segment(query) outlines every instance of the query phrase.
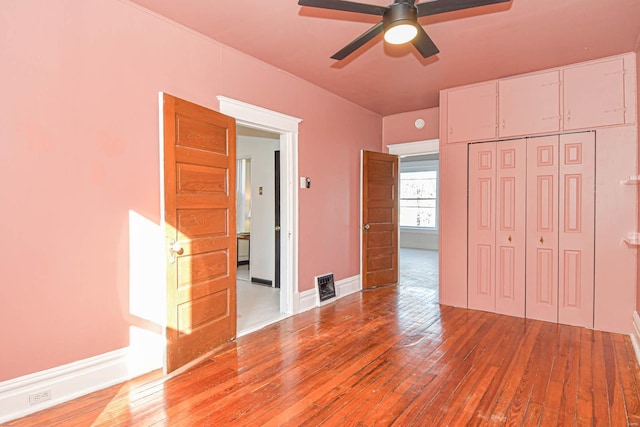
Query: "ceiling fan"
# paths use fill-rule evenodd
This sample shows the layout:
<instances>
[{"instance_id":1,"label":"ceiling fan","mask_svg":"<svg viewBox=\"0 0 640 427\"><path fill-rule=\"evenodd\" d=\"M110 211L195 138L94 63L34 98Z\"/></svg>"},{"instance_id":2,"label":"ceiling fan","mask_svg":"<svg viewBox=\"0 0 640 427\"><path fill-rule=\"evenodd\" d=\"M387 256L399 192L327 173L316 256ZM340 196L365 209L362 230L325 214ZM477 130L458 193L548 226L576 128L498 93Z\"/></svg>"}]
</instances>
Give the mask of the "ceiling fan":
<instances>
[{"instance_id":1,"label":"ceiling fan","mask_svg":"<svg viewBox=\"0 0 640 427\"><path fill-rule=\"evenodd\" d=\"M379 34L385 32L385 41L392 44L401 44L411 41L416 48L424 58L437 54L439 50L423 28L419 24L416 18L453 11L509 1L510 0L435 0L423 2L416 4L416 0L396 0L388 7L341 0L299 0L298 5L365 14L382 16L382 20L332 56L331 59L342 60Z\"/></svg>"}]
</instances>

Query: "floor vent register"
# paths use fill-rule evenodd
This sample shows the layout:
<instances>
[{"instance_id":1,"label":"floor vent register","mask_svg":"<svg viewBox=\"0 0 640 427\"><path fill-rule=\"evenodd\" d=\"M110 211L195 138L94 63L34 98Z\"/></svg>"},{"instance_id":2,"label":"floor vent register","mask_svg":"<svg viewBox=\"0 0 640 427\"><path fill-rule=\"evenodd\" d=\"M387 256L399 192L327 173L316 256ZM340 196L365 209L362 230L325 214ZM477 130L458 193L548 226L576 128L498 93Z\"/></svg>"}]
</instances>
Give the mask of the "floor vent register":
<instances>
[{"instance_id":1,"label":"floor vent register","mask_svg":"<svg viewBox=\"0 0 640 427\"><path fill-rule=\"evenodd\" d=\"M315 277L319 300L319 305L323 305L330 302L336 298L336 293L333 272L325 275Z\"/></svg>"}]
</instances>

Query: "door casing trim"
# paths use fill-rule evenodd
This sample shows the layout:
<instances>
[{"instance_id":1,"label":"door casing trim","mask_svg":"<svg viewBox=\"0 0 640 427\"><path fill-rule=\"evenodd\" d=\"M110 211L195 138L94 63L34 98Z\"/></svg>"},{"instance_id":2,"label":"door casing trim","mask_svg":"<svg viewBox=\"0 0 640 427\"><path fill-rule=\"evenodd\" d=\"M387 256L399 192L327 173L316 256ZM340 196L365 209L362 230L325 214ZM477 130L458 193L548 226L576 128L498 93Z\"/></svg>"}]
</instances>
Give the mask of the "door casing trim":
<instances>
[{"instance_id":1,"label":"door casing trim","mask_svg":"<svg viewBox=\"0 0 640 427\"><path fill-rule=\"evenodd\" d=\"M296 184L298 172L298 127L302 119L287 115L223 96L217 96L220 106L220 112L236 119L237 125L279 134L280 138L281 166L281 182L285 184L281 200L281 225L282 229L281 250L281 277L280 306L283 314L293 315L300 311L300 294L298 290L298 190Z\"/></svg>"}]
</instances>

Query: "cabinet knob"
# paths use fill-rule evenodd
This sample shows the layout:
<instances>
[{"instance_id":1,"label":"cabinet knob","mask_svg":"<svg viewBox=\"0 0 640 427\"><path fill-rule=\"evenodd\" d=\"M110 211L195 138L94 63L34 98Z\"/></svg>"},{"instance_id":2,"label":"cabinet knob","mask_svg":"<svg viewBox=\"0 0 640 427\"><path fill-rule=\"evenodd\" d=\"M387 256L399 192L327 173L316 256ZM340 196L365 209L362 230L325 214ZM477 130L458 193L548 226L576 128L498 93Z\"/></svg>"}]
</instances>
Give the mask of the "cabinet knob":
<instances>
[{"instance_id":1,"label":"cabinet knob","mask_svg":"<svg viewBox=\"0 0 640 427\"><path fill-rule=\"evenodd\" d=\"M540 243L544 243L544 239L543 236L541 236L539 241Z\"/></svg>"},{"instance_id":2,"label":"cabinet knob","mask_svg":"<svg viewBox=\"0 0 640 427\"><path fill-rule=\"evenodd\" d=\"M513 236L509 235L507 240L510 242L512 242L512 237Z\"/></svg>"}]
</instances>

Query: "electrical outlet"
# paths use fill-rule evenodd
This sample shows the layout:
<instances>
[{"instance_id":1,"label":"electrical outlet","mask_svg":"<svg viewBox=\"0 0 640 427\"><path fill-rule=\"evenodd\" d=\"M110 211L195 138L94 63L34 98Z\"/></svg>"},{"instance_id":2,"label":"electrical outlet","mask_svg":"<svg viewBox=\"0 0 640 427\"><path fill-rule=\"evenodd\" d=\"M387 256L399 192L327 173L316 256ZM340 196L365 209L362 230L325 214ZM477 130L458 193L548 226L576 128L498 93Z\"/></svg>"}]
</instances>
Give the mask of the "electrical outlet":
<instances>
[{"instance_id":1,"label":"electrical outlet","mask_svg":"<svg viewBox=\"0 0 640 427\"><path fill-rule=\"evenodd\" d=\"M40 403L51 399L51 390L47 390L36 393L30 394L29 397L29 404L32 405Z\"/></svg>"}]
</instances>

